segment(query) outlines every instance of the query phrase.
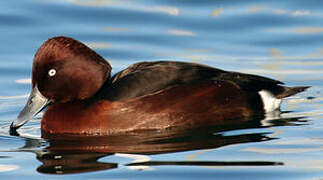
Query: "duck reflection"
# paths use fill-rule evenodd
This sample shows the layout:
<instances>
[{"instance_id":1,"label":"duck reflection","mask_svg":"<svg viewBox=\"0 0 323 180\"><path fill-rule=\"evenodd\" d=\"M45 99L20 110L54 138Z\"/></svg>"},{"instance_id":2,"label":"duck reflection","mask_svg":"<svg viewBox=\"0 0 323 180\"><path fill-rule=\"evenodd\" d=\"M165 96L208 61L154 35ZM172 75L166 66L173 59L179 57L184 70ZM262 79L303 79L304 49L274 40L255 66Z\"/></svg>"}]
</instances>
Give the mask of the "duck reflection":
<instances>
[{"instance_id":1,"label":"duck reflection","mask_svg":"<svg viewBox=\"0 0 323 180\"><path fill-rule=\"evenodd\" d=\"M183 151L207 149L213 149L234 144L267 141L273 139L267 129L262 133L245 133L234 135L223 135L229 131L242 129L261 128L265 128L275 126L300 125L304 122L303 118L275 119L267 120L265 124L263 123L262 117L237 123L233 123L221 125L214 127L202 127L204 128L186 130L180 129L171 129L160 131L146 131L114 136L94 137L65 136L47 137L47 144L44 149L44 143L34 139L26 139L26 145L20 150L32 149L39 146L38 150L31 150L37 154L37 159L43 163L36 170L41 173L58 174L64 174L88 172L111 169L119 167L117 163L102 162L98 161L101 158L118 153L149 155ZM130 167L149 166L174 165L181 166L267 166L282 165L283 163L279 162L257 161L258 162L250 161L225 161L227 162L218 161L151 161L148 157L145 161L132 163L125 165Z\"/></svg>"},{"instance_id":2,"label":"duck reflection","mask_svg":"<svg viewBox=\"0 0 323 180\"><path fill-rule=\"evenodd\" d=\"M118 167L116 163L110 163L98 162L98 159L112 154L107 153L63 153L52 152L41 155L37 155L37 159L43 163L42 165L37 168L37 171L42 173L51 174L65 174L80 173L111 169Z\"/></svg>"}]
</instances>

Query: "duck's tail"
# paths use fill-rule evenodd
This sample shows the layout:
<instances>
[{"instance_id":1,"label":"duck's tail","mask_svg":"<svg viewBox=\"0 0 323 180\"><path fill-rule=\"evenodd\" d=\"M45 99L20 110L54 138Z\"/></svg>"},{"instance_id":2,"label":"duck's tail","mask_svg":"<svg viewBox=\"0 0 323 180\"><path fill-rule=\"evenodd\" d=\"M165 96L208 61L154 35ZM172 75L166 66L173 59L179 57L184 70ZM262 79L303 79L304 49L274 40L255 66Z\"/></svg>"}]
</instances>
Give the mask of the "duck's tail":
<instances>
[{"instance_id":1,"label":"duck's tail","mask_svg":"<svg viewBox=\"0 0 323 180\"><path fill-rule=\"evenodd\" d=\"M282 103L282 99L286 97L288 97L306 90L306 89L310 87L311 86L304 86L292 87L278 86L281 88L279 92L275 94L274 93L267 90L262 90L258 92L262 100L263 104L263 108L266 113L275 111L276 110L280 108L280 104Z\"/></svg>"},{"instance_id":2,"label":"duck's tail","mask_svg":"<svg viewBox=\"0 0 323 180\"><path fill-rule=\"evenodd\" d=\"M280 93L277 96L276 94L276 98L280 99L294 95L298 93L302 92L311 87L312 86L301 86L291 87L287 87L283 86L284 90Z\"/></svg>"}]
</instances>

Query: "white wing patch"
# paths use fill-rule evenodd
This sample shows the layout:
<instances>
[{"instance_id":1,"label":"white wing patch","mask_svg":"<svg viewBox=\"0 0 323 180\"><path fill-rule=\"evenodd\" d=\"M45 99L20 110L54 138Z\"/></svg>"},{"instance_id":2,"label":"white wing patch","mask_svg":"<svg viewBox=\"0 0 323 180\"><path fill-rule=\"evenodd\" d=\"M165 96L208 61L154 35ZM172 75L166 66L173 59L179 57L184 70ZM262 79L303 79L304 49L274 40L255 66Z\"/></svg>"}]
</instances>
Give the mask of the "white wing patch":
<instances>
[{"instance_id":1,"label":"white wing patch","mask_svg":"<svg viewBox=\"0 0 323 180\"><path fill-rule=\"evenodd\" d=\"M274 111L280 108L280 107L282 100L283 99L278 99L270 92L266 90L262 90L258 92L262 100L264 108L264 110L266 113Z\"/></svg>"}]
</instances>

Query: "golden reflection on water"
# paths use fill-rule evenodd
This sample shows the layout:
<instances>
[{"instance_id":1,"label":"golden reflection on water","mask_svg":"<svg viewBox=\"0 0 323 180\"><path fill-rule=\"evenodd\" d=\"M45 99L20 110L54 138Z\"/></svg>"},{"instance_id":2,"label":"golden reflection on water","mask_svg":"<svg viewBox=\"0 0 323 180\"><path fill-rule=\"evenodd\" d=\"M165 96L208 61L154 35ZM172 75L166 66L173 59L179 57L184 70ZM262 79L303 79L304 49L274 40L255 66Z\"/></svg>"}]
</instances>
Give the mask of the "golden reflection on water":
<instances>
[{"instance_id":1,"label":"golden reflection on water","mask_svg":"<svg viewBox=\"0 0 323 180\"><path fill-rule=\"evenodd\" d=\"M275 48L270 48L269 51L269 56L273 60L267 61L265 63L258 65L261 67L262 71L263 69L271 71L280 71L278 70L282 69L281 64L277 63L278 62L282 61L283 59L282 60L283 51L280 50ZM278 79L283 80L287 77L286 76L285 74L279 74L281 73L277 74L276 73L276 78L280 78Z\"/></svg>"},{"instance_id":2,"label":"golden reflection on water","mask_svg":"<svg viewBox=\"0 0 323 180\"><path fill-rule=\"evenodd\" d=\"M193 152L186 157L186 160L189 161L196 161L200 158L198 157L206 153L211 152L214 150L212 149L205 149L207 150L202 150L194 152Z\"/></svg>"},{"instance_id":3,"label":"golden reflection on water","mask_svg":"<svg viewBox=\"0 0 323 180\"><path fill-rule=\"evenodd\" d=\"M290 33L291 32L299 34L314 34L323 33L323 27L297 27L299 28L290 29Z\"/></svg>"},{"instance_id":4,"label":"golden reflection on water","mask_svg":"<svg viewBox=\"0 0 323 180\"><path fill-rule=\"evenodd\" d=\"M308 138L304 138L302 139L293 139L281 141L273 141L268 143L272 146L268 147L249 147L242 149L242 151L259 153L264 154L278 154L276 155L285 154L305 153L314 152L319 152L323 151L323 146L319 146L321 145L323 140L322 139ZM298 161L292 160L287 162L293 164L297 162ZM314 163L312 166L312 164L308 166L311 167L315 167ZM305 144L311 147L304 147ZM298 147L290 147L294 145ZM303 146L303 147L299 147L299 145Z\"/></svg>"},{"instance_id":5,"label":"golden reflection on water","mask_svg":"<svg viewBox=\"0 0 323 180\"><path fill-rule=\"evenodd\" d=\"M269 56L270 56L274 58L276 58L280 59L282 57L283 53L281 50L274 48L270 48L269 51L270 49Z\"/></svg>"},{"instance_id":6,"label":"golden reflection on water","mask_svg":"<svg viewBox=\"0 0 323 180\"><path fill-rule=\"evenodd\" d=\"M303 153L319 151L323 151L323 147L311 147L305 148L307 147L299 148L282 148L264 147L249 147L242 150L243 151L252 152L266 154L284 154L299 153Z\"/></svg>"},{"instance_id":7,"label":"golden reflection on water","mask_svg":"<svg viewBox=\"0 0 323 180\"><path fill-rule=\"evenodd\" d=\"M284 55L284 53L282 50L275 48L269 48L269 50L268 57L262 57L250 58L250 60L259 60L263 61L272 60L276 60L277 58L281 60L289 60L287 61L277 61L276 63L284 64L297 65L307 65L311 66L322 65L323 63L323 61L312 61L315 60L321 60L323 56L323 48L320 48L316 50L312 53L301 55Z\"/></svg>"},{"instance_id":8,"label":"golden reflection on water","mask_svg":"<svg viewBox=\"0 0 323 180\"><path fill-rule=\"evenodd\" d=\"M283 53L281 50L274 48L270 48L269 51L269 56L275 61L269 61L269 63L266 63L262 65L265 69L277 70L281 68L281 64L280 64L276 62L281 62Z\"/></svg>"},{"instance_id":9,"label":"golden reflection on water","mask_svg":"<svg viewBox=\"0 0 323 180\"><path fill-rule=\"evenodd\" d=\"M171 29L167 31L168 34L178 36L195 36L196 34L196 33L191 31L185 30L173 29Z\"/></svg>"},{"instance_id":10,"label":"golden reflection on water","mask_svg":"<svg viewBox=\"0 0 323 180\"><path fill-rule=\"evenodd\" d=\"M322 71L323 61L321 61L323 54L323 50L321 47L313 53L309 53L304 55L285 55L284 51L280 49L274 48L273 47L268 49L268 57L262 57L250 58L249 60L261 68L249 68L245 70L241 69L241 71L248 73L264 75L269 75L273 77L281 80L285 80L288 76L295 75L307 75L301 77L297 80L323 80L323 77L320 75Z\"/></svg>"},{"instance_id":11,"label":"golden reflection on water","mask_svg":"<svg viewBox=\"0 0 323 180\"><path fill-rule=\"evenodd\" d=\"M213 17L217 17L219 14L223 13L223 8L220 8L213 10L212 15Z\"/></svg>"},{"instance_id":12,"label":"golden reflection on water","mask_svg":"<svg viewBox=\"0 0 323 180\"><path fill-rule=\"evenodd\" d=\"M270 13L278 15L296 16L307 16L311 14L311 11L305 9L291 10L278 8L272 7L265 5L251 5L246 8L247 13L262 13L267 12L265 13Z\"/></svg>"}]
</instances>

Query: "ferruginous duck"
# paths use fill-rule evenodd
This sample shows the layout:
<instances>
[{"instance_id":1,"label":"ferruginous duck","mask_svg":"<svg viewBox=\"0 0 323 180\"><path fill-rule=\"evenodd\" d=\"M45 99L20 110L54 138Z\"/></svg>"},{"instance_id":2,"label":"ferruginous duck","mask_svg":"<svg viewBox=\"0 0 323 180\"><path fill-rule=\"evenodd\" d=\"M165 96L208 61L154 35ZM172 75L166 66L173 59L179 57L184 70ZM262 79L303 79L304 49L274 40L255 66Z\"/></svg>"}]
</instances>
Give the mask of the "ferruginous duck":
<instances>
[{"instance_id":1,"label":"ferruginous duck","mask_svg":"<svg viewBox=\"0 0 323 180\"><path fill-rule=\"evenodd\" d=\"M34 58L32 73L32 91L28 101L16 120L11 123L10 131L14 132L26 123L47 106L41 121L41 127L42 133L51 134L94 135L105 135L123 133L140 130L158 130L175 127L186 128L191 128L212 125L222 124L228 121L239 121L247 117L264 114L279 109L282 99L305 90L308 86L296 87L286 87L279 81L260 76L235 72L231 72L200 64L170 61L142 62L134 64L111 77L111 67L107 61L94 51L82 43L71 38L62 36L52 38L43 43L37 52Z\"/></svg>"}]
</instances>

